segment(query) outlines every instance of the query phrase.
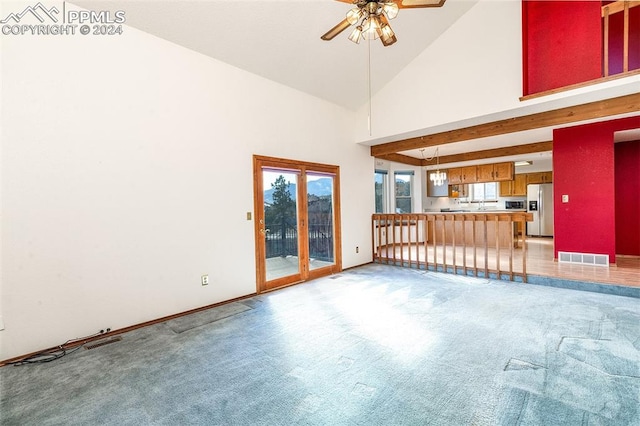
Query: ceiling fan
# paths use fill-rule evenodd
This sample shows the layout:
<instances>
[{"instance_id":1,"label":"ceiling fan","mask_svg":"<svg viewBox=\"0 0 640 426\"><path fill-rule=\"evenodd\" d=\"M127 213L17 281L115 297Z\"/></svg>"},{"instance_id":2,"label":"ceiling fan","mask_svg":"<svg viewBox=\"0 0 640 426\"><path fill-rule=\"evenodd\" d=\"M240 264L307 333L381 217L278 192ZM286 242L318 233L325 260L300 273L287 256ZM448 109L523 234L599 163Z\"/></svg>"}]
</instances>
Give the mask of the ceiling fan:
<instances>
[{"instance_id":1,"label":"ceiling fan","mask_svg":"<svg viewBox=\"0 0 640 426\"><path fill-rule=\"evenodd\" d=\"M340 22L321 37L324 40L331 40L339 34L351 26L356 25L349 37L350 40L357 44L362 39L375 39L379 38L384 46L390 46L398 40L390 26L389 21L397 16L399 9L412 8L441 7L446 0L384 0L380 1L372 0L337 0L345 3L349 3L355 6L347 12L345 19Z\"/></svg>"}]
</instances>

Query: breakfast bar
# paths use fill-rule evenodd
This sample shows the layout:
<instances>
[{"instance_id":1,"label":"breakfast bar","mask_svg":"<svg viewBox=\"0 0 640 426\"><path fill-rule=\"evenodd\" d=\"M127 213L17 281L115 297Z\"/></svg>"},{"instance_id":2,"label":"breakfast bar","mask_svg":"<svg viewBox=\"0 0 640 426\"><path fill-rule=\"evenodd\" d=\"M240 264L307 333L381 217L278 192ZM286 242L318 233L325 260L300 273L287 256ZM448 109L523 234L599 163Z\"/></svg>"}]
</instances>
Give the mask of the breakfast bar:
<instances>
[{"instance_id":1,"label":"breakfast bar","mask_svg":"<svg viewBox=\"0 0 640 426\"><path fill-rule=\"evenodd\" d=\"M510 211L455 211L453 212L428 213L424 214L442 219L434 221L435 225L427 237L428 241L439 240L447 244L457 243L458 244L482 246L487 242L489 246L494 246L497 239L500 248L508 248L512 243L516 248L521 246L526 228L526 222L532 219L531 214L523 211L516 212Z\"/></svg>"}]
</instances>

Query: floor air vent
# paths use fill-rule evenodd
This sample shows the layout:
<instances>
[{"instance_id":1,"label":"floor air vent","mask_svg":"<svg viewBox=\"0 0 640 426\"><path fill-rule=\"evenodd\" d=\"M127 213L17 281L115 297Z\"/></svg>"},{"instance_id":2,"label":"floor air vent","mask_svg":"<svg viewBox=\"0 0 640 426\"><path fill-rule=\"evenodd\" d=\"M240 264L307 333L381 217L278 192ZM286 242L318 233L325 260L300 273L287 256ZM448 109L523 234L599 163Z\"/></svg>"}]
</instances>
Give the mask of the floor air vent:
<instances>
[{"instance_id":1,"label":"floor air vent","mask_svg":"<svg viewBox=\"0 0 640 426\"><path fill-rule=\"evenodd\" d=\"M571 252L558 252L558 263L567 263L587 265L609 267L609 256L600 254L577 253Z\"/></svg>"},{"instance_id":2,"label":"floor air vent","mask_svg":"<svg viewBox=\"0 0 640 426\"><path fill-rule=\"evenodd\" d=\"M88 350L90 349L94 349L108 344L117 342L122 340L122 336L117 336L115 337L114 337L102 340L89 344L84 345L84 348Z\"/></svg>"}]
</instances>

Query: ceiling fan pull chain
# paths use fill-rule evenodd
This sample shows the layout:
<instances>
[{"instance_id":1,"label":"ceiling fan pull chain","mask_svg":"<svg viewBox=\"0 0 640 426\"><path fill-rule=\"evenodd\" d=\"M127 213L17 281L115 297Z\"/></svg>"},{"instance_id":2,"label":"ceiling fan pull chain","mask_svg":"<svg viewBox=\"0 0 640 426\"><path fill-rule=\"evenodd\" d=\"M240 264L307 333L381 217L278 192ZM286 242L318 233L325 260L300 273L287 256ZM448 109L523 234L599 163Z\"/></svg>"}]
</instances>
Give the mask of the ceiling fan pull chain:
<instances>
[{"instance_id":1,"label":"ceiling fan pull chain","mask_svg":"<svg viewBox=\"0 0 640 426\"><path fill-rule=\"evenodd\" d=\"M372 104L371 81L371 38L368 38L368 91L369 105L368 124L369 136L372 136Z\"/></svg>"}]
</instances>

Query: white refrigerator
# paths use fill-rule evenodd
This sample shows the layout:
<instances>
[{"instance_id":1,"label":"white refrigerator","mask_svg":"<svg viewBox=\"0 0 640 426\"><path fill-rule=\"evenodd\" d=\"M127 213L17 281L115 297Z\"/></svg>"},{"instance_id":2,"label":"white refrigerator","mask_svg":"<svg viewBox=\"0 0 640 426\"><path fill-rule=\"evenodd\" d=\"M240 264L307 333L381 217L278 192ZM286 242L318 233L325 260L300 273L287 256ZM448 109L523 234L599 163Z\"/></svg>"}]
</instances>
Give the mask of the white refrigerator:
<instances>
[{"instance_id":1,"label":"white refrigerator","mask_svg":"<svg viewBox=\"0 0 640 426\"><path fill-rule=\"evenodd\" d=\"M533 213L533 222L527 222L527 235L532 236L553 236L553 227L554 223L553 216L553 186L550 182L549 184L531 184L527 186L527 212Z\"/></svg>"}]
</instances>

